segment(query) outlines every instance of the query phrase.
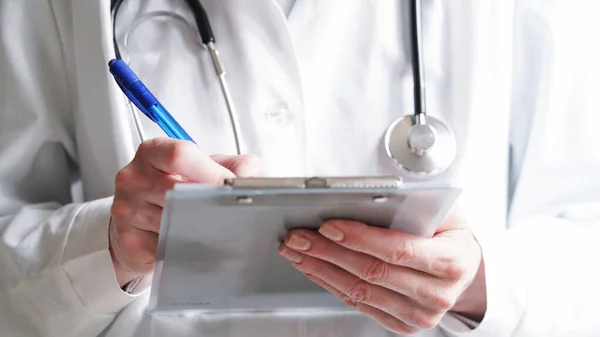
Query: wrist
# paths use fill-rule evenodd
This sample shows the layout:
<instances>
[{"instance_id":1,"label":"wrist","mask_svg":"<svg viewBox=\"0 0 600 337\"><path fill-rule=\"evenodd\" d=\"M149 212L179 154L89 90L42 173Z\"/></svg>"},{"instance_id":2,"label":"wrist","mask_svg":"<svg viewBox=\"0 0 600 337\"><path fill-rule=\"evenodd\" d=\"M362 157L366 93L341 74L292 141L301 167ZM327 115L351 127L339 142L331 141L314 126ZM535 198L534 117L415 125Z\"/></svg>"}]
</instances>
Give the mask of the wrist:
<instances>
[{"instance_id":1,"label":"wrist","mask_svg":"<svg viewBox=\"0 0 600 337\"><path fill-rule=\"evenodd\" d=\"M109 250L114 270L117 282L122 289L124 287L135 279L141 276L139 273L132 272L123 266L116 257L112 245L112 241L110 237L110 233L113 225L112 220L112 216L109 221L109 236L108 240L109 244Z\"/></svg>"},{"instance_id":2,"label":"wrist","mask_svg":"<svg viewBox=\"0 0 600 337\"><path fill-rule=\"evenodd\" d=\"M114 269L116 278L118 283L121 288L128 284L132 281L140 277L141 276L139 273L133 272L125 268L116 258L111 247L109 248Z\"/></svg>"}]
</instances>

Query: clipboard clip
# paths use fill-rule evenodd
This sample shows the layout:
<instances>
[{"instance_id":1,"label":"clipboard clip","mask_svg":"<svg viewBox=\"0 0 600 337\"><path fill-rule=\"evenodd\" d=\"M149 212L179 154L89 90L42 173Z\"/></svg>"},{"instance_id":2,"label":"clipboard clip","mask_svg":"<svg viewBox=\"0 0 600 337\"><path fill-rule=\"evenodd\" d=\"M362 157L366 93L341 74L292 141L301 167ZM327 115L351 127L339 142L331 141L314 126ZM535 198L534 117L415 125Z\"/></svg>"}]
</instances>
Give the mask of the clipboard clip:
<instances>
[{"instance_id":1,"label":"clipboard clip","mask_svg":"<svg viewBox=\"0 0 600 337\"><path fill-rule=\"evenodd\" d=\"M401 178L397 176L365 176L363 177L321 177L299 178L295 177L285 178L236 178L226 179L224 184L234 189L312 189L316 188L321 189L396 189L400 187L403 182Z\"/></svg>"}]
</instances>

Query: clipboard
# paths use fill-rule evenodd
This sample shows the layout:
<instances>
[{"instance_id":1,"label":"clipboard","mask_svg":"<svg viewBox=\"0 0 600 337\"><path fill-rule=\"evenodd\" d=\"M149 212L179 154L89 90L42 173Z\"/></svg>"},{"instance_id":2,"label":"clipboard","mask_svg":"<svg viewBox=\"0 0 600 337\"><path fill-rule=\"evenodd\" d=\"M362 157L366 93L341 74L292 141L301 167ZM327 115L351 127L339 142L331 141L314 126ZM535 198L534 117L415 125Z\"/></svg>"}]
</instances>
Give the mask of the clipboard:
<instances>
[{"instance_id":1,"label":"clipboard","mask_svg":"<svg viewBox=\"0 0 600 337\"><path fill-rule=\"evenodd\" d=\"M460 194L460 189L447 185L406 184L398 177L382 177L243 178L227 180L223 186L211 186L195 184L180 184L167 193L162 220L148 312L194 311L208 313L315 311L340 311L351 310L339 299L310 281L278 254L277 248L288 231L295 228L317 229L327 219L344 219L358 221L371 225L403 231L426 237L431 237Z\"/></svg>"}]
</instances>

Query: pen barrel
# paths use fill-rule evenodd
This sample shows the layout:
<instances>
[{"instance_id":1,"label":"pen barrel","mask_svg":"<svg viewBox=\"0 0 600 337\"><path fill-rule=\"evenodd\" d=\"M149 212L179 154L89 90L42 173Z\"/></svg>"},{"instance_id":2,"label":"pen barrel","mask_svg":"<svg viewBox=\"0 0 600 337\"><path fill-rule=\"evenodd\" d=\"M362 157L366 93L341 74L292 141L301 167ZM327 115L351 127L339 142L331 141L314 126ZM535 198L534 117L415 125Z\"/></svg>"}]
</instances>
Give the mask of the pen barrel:
<instances>
[{"instance_id":1,"label":"pen barrel","mask_svg":"<svg viewBox=\"0 0 600 337\"><path fill-rule=\"evenodd\" d=\"M136 97L143 107L150 113L152 107L160 104L157 99L142 82L139 80L132 83L128 89L132 92L136 92ZM154 122L158 123L160 119L155 118L157 117L152 113L147 114Z\"/></svg>"},{"instance_id":2,"label":"pen barrel","mask_svg":"<svg viewBox=\"0 0 600 337\"><path fill-rule=\"evenodd\" d=\"M194 141L160 103L157 99L130 68L126 63L121 60L110 60L109 65L110 71L121 88L127 96L147 117L160 126L169 137L182 140L187 140L195 143Z\"/></svg>"},{"instance_id":3,"label":"pen barrel","mask_svg":"<svg viewBox=\"0 0 600 337\"><path fill-rule=\"evenodd\" d=\"M168 136L172 138L191 141L191 142L195 143L194 141L177 122L168 112L167 110L158 103L149 108L149 112L156 121L156 122L164 131Z\"/></svg>"}]
</instances>

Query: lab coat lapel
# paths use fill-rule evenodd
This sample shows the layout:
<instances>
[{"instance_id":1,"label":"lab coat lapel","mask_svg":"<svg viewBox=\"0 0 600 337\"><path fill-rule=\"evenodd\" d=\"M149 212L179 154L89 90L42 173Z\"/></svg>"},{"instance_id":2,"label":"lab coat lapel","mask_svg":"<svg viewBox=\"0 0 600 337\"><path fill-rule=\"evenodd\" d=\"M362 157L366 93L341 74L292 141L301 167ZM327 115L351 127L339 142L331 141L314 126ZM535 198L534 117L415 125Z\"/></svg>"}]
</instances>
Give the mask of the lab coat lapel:
<instances>
[{"instance_id":1,"label":"lab coat lapel","mask_svg":"<svg viewBox=\"0 0 600 337\"><path fill-rule=\"evenodd\" d=\"M258 0L252 1L238 0L218 1L214 0L203 2L213 27L218 48L224 61L233 98L238 110L238 116L243 135L249 151L272 160L264 166L274 169L268 175L274 172L285 172L289 175L305 175L305 151L304 110L302 88L293 44L288 31L287 20L275 2L270 0ZM212 99L222 100L219 94ZM224 102L218 104L224 108ZM229 134L231 130L222 130ZM213 82L218 85L216 77ZM227 114L225 109L221 114Z\"/></svg>"},{"instance_id":2,"label":"lab coat lapel","mask_svg":"<svg viewBox=\"0 0 600 337\"><path fill-rule=\"evenodd\" d=\"M112 21L110 15L110 0L101 0L97 1L72 1L73 19L73 52L76 56L74 63L76 84L73 88L76 92L76 117L77 142L82 178L84 182L86 199L94 199L112 195L115 175L119 169L132 159L137 141L133 138L130 120L130 114L126 108L124 97L109 73L107 63L114 55L112 40Z\"/></svg>"}]
</instances>

